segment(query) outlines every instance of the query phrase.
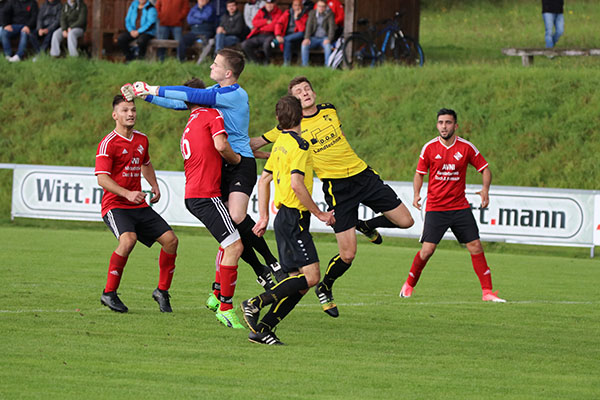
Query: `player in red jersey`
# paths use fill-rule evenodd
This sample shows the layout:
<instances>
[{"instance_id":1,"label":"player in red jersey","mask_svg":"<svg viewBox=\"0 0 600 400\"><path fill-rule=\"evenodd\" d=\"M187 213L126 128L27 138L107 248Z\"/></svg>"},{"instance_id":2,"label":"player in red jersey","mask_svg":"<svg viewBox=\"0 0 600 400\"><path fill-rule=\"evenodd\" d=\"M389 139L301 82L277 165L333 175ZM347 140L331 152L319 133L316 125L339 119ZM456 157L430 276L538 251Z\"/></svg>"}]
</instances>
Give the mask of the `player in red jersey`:
<instances>
[{"instance_id":1,"label":"player in red jersey","mask_svg":"<svg viewBox=\"0 0 600 400\"><path fill-rule=\"evenodd\" d=\"M497 296L497 292L492 292L491 271L487 264L479 236L478 228L465 194L467 165L471 164L483 175L482 190L476 193L481 196L481 208L489 206L489 189L491 182L491 173L487 162L474 145L466 140L454 135L457 126L457 116L454 110L442 108L437 115L437 128L440 136L425 144L422 149L413 182L414 192L413 206L420 210L420 193L423 183L423 178L429 169L429 181L427 195L425 220L421 239L422 247L413 260L409 275L400 292L401 297L411 297L413 290L419 279L421 273L446 231L450 228L460 243L464 243L471 256L473 267L480 281L483 301L506 302Z\"/></svg>"},{"instance_id":2,"label":"player in red jersey","mask_svg":"<svg viewBox=\"0 0 600 400\"><path fill-rule=\"evenodd\" d=\"M185 192L185 203L187 210L200 220L220 244L219 253L217 259L215 283L213 285L214 295L219 301L212 310L216 312L217 319L226 326L235 329L244 329L235 313L232 303L237 277L238 261L243 251L243 247L240 235L221 197L222 158L230 165L238 165L242 158L240 154L235 153L228 142L222 114L219 110L186 102L191 114L180 141L186 179ZM202 80L192 79L183 85L191 88L204 89L205 85Z\"/></svg>"},{"instance_id":3,"label":"player in red jersey","mask_svg":"<svg viewBox=\"0 0 600 400\"><path fill-rule=\"evenodd\" d=\"M140 190L142 175L150 185L153 196L149 202L156 203L160 198L160 191L153 166L150 161L148 138L144 134L134 130L137 115L134 102L125 100L122 95L114 96L112 116L116 124L115 129L101 140L97 150L95 168L98 183L104 190L102 201L102 218L120 242L110 258L107 282L101 297L101 303L114 311L125 313L128 309L116 294L128 257L138 240L150 248L156 240L162 247L159 258L159 284L151 295L158 304L161 312L172 312L168 292L173 278L178 240L168 223L145 202L146 194Z\"/></svg>"}]
</instances>

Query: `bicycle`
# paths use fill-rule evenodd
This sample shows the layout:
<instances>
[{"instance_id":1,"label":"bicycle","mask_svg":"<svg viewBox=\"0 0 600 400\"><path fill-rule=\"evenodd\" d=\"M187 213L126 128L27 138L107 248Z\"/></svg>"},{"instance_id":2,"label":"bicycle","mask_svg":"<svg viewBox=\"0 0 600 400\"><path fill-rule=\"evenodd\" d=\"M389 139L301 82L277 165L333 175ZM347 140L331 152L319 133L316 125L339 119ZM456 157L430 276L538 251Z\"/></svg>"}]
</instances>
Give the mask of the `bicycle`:
<instances>
[{"instance_id":1,"label":"bicycle","mask_svg":"<svg viewBox=\"0 0 600 400\"><path fill-rule=\"evenodd\" d=\"M423 50L417 41L403 33L400 27L400 18L403 14L400 12L396 12L394 18L380 22L386 26L378 32L376 25L369 25L367 32L352 32L348 38L346 38L343 50L343 57L346 64L350 69L356 66L369 67L373 67L387 60L392 60L401 64L423 66L425 60ZM380 49L378 49L375 40L383 35L383 41ZM368 25L369 21L365 18L358 20L358 25Z\"/></svg>"}]
</instances>

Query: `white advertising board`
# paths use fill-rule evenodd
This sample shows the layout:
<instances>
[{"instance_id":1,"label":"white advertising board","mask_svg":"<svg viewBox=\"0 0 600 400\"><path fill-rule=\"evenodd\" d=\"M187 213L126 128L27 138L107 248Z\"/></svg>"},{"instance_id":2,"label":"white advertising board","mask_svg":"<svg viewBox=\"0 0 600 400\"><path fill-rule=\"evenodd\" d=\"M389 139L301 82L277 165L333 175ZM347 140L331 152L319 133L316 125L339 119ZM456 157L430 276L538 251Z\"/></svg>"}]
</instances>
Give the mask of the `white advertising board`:
<instances>
[{"instance_id":1,"label":"white advertising board","mask_svg":"<svg viewBox=\"0 0 600 400\"><path fill-rule=\"evenodd\" d=\"M489 207L481 209L480 198L476 193L481 187L468 184L466 194L479 227L482 240L538 244L585 246L591 247L600 243L600 195L593 191L520 187L492 186ZM100 209L102 190L98 185L92 168L24 165L14 165L12 207L12 217L82 220L101 220ZM182 172L157 171L157 177L161 191L161 200L152 207L172 225L203 226L185 209L184 196L185 179ZM411 182L388 182L409 209L415 221L414 226L408 229L382 229L381 234L389 236L420 237L425 212L412 207L413 188ZM319 180L315 179L313 194L315 202L325 211L326 205ZM256 187L249 201L248 212L254 219L258 219L258 201ZM314 217L311 223L311 230L317 232L333 232ZM368 219L376 215L368 208L361 205L359 212L359 219ZM271 202L271 227L276 210ZM426 184L420 192L426 203ZM149 192L149 186L144 180L142 189ZM454 238L450 232L444 238Z\"/></svg>"}]
</instances>

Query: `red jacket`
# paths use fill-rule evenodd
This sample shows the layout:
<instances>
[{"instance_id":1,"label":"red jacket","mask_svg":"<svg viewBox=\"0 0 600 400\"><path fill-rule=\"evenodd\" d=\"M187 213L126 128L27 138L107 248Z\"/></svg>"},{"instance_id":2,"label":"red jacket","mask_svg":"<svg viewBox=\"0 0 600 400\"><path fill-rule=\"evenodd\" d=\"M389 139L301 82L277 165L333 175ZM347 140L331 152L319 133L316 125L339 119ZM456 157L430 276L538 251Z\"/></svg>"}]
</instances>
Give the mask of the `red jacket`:
<instances>
[{"instance_id":1,"label":"red jacket","mask_svg":"<svg viewBox=\"0 0 600 400\"><path fill-rule=\"evenodd\" d=\"M156 5L160 25L172 27L177 26L182 26L190 9L190 4L188 0L157 0Z\"/></svg>"},{"instance_id":2,"label":"red jacket","mask_svg":"<svg viewBox=\"0 0 600 400\"><path fill-rule=\"evenodd\" d=\"M343 26L344 22L344 9L342 3L338 0L327 0L327 4L328 6L332 11L334 15L334 21L337 26ZM316 3L314 7L316 10Z\"/></svg>"},{"instance_id":3,"label":"red jacket","mask_svg":"<svg viewBox=\"0 0 600 400\"><path fill-rule=\"evenodd\" d=\"M279 9L277 5L274 5L273 11L269 14L264 7L260 9L253 19L253 28L246 38L248 39L253 36L266 33L274 34L275 28L275 23L278 19L283 13L281 9ZM269 18L272 22L268 23Z\"/></svg>"},{"instance_id":4,"label":"red jacket","mask_svg":"<svg viewBox=\"0 0 600 400\"><path fill-rule=\"evenodd\" d=\"M276 36L285 36L290 16L292 10L291 8L282 13L282 15L275 21L275 28L274 32ZM305 32L306 22L308 18L308 13L301 12L299 19L296 21L294 33L299 32Z\"/></svg>"}]
</instances>

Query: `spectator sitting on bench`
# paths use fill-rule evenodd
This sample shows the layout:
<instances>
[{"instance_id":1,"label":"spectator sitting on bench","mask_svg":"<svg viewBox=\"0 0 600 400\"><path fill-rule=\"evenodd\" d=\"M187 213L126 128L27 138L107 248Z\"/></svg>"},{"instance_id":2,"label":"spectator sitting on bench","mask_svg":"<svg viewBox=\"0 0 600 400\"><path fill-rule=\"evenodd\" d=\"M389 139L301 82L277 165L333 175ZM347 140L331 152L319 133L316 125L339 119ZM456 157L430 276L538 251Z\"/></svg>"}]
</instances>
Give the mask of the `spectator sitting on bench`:
<instances>
[{"instance_id":1,"label":"spectator sitting on bench","mask_svg":"<svg viewBox=\"0 0 600 400\"><path fill-rule=\"evenodd\" d=\"M182 36L183 25L190 9L190 5L188 0L157 0L155 8L156 7L159 22L158 31L158 39L168 40L171 35L178 43L182 40L183 34ZM165 48L159 48L157 54L160 61L164 61L166 50Z\"/></svg>"},{"instance_id":2,"label":"spectator sitting on bench","mask_svg":"<svg viewBox=\"0 0 600 400\"><path fill-rule=\"evenodd\" d=\"M148 43L152 39L156 36L157 14L156 8L147 0L134 0L128 10L125 20L125 28L128 30L119 35L118 40L118 45L125 57L127 62L134 60L136 57L135 51L130 45L135 39L138 47L138 59L144 59Z\"/></svg>"},{"instance_id":3,"label":"spectator sitting on bench","mask_svg":"<svg viewBox=\"0 0 600 400\"><path fill-rule=\"evenodd\" d=\"M217 27L215 39L215 58L218 52L218 51L225 47L232 46L240 42L245 28L244 20L242 15L238 10L237 5L235 0L227 0L227 14L222 15L219 26Z\"/></svg>"},{"instance_id":4,"label":"spectator sitting on bench","mask_svg":"<svg viewBox=\"0 0 600 400\"><path fill-rule=\"evenodd\" d=\"M264 7L265 3L265 0L249 0L244 6L244 12L243 10L245 24L246 24L248 33L254 28L252 22L254 18L260 9Z\"/></svg>"},{"instance_id":5,"label":"spectator sitting on bench","mask_svg":"<svg viewBox=\"0 0 600 400\"><path fill-rule=\"evenodd\" d=\"M309 66L309 50L317 47L322 47L324 51L324 65L327 66L329 57L331 53L331 47L335 34L336 27L334 20L333 12L329 9L325 0L318 0L316 4L316 8L309 13L305 33L305 38L302 43L301 53L302 65Z\"/></svg>"},{"instance_id":6,"label":"spectator sitting on bench","mask_svg":"<svg viewBox=\"0 0 600 400\"><path fill-rule=\"evenodd\" d=\"M242 48L249 60L253 62L258 62L256 51L259 47L264 54L264 64L270 64L271 43L274 38L275 22L281 16L282 12L277 5L275 0L267 0L265 6L259 10L253 20L253 29L242 44Z\"/></svg>"},{"instance_id":7,"label":"spectator sitting on bench","mask_svg":"<svg viewBox=\"0 0 600 400\"><path fill-rule=\"evenodd\" d=\"M275 37L274 44L280 46L280 48L283 52L283 65L289 65L291 61L293 48L298 48L304 37L304 33L308 16L308 12L303 9L302 0L293 0L291 7L282 14L275 23Z\"/></svg>"},{"instance_id":8,"label":"spectator sitting on bench","mask_svg":"<svg viewBox=\"0 0 600 400\"><path fill-rule=\"evenodd\" d=\"M31 41L33 46L37 46L37 41L34 41L36 18L37 20L38 6L36 0L9 0L7 4L3 7L0 17L3 28L1 35L2 43L5 56L10 62L18 62L23 59L28 41ZM19 35L19 40L17 52L11 56L11 39Z\"/></svg>"},{"instance_id":9,"label":"spectator sitting on bench","mask_svg":"<svg viewBox=\"0 0 600 400\"><path fill-rule=\"evenodd\" d=\"M36 34L33 38L36 42L33 46L37 48L37 53L44 52L50 45L52 36L55 30L60 27L60 18L62 5L60 0L46 0L41 6L37 17ZM40 40L42 42L41 47L39 44Z\"/></svg>"},{"instance_id":10,"label":"spectator sitting on bench","mask_svg":"<svg viewBox=\"0 0 600 400\"><path fill-rule=\"evenodd\" d=\"M197 4L193 7L191 9L187 17L187 21L190 27L191 31L183 36L183 39L179 42L178 53L178 57L181 61L185 61L187 48L191 46L197 41L202 41L206 45L209 39L215 35L215 24L216 18L215 11L212 4L210 4L210 0L197 0Z\"/></svg>"},{"instance_id":11,"label":"spectator sitting on bench","mask_svg":"<svg viewBox=\"0 0 600 400\"><path fill-rule=\"evenodd\" d=\"M87 6L83 0L68 0L62 6L60 24L60 28L54 31L51 41L50 55L54 57L60 56L61 51L60 47L63 40L67 38L67 47L70 56L77 57L79 53L77 47L78 39L84 35L87 23Z\"/></svg>"},{"instance_id":12,"label":"spectator sitting on bench","mask_svg":"<svg viewBox=\"0 0 600 400\"><path fill-rule=\"evenodd\" d=\"M335 25L336 25L336 32L334 38L335 40L343 34L344 21L345 15L344 8L340 0L327 0L327 5L332 12L333 12Z\"/></svg>"}]
</instances>

